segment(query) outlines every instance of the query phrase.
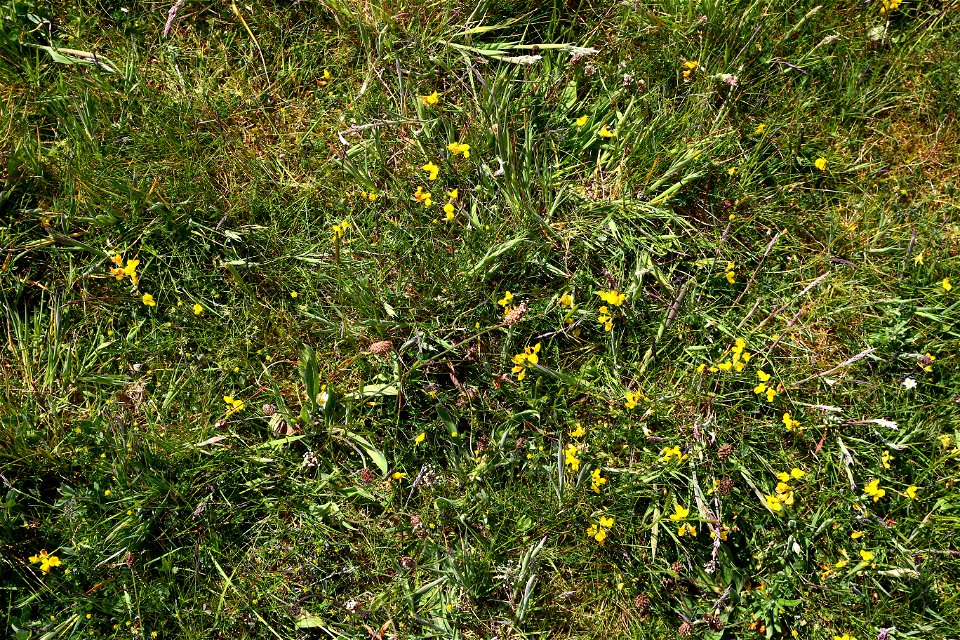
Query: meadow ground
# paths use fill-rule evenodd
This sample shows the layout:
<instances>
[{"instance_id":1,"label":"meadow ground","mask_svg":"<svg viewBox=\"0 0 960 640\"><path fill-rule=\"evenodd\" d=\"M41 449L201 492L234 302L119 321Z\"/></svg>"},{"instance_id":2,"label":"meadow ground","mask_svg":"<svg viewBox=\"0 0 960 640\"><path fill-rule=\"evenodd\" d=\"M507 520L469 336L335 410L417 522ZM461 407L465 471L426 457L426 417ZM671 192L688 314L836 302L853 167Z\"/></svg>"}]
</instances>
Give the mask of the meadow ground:
<instances>
[{"instance_id":1,"label":"meadow ground","mask_svg":"<svg viewBox=\"0 0 960 640\"><path fill-rule=\"evenodd\" d=\"M182 2L168 24L169 2L0 0L0 334L0 636L14 638L765 638L844 639L960 637L960 375L958 367L960 288L960 2L875 0L834 2L443 1Z\"/></svg>"}]
</instances>

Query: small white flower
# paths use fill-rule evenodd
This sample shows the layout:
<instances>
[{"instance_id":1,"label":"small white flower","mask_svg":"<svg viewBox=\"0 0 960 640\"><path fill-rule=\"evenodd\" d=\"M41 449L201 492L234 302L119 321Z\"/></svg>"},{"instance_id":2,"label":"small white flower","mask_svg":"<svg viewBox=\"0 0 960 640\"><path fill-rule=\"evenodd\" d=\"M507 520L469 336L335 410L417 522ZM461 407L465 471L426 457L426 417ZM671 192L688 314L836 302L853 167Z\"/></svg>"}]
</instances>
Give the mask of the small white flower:
<instances>
[{"instance_id":1,"label":"small white flower","mask_svg":"<svg viewBox=\"0 0 960 640\"><path fill-rule=\"evenodd\" d=\"M915 379L909 377L904 379L902 383L905 388L909 390L917 387L917 383Z\"/></svg>"}]
</instances>

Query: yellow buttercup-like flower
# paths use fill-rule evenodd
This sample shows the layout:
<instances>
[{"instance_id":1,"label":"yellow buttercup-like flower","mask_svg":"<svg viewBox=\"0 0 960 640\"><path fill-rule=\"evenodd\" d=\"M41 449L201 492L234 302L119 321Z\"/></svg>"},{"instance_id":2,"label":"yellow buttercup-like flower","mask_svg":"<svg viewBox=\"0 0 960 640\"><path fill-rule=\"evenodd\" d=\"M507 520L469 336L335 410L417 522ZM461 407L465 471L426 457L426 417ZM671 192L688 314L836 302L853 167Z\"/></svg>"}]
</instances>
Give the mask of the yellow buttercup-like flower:
<instances>
[{"instance_id":1,"label":"yellow buttercup-like flower","mask_svg":"<svg viewBox=\"0 0 960 640\"><path fill-rule=\"evenodd\" d=\"M421 167L422 170L428 173L428 181L434 181L437 179L439 172L439 167L431 162L429 162Z\"/></svg>"},{"instance_id":2,"label":"yellow buttercup-like flower","mask_svg":"<svg viewBox=\"0 0 960 640\"><path fill-rule=\"evenodd\" d=\"M418 186L416 191L413 195L416 201L422 204L426 207L432 206L433 203L432 198L432 194L429 192L425 192L422 187Z\"/></svg>"},{"instance_id":3,"label":"yellow buttercup-like flower","mask_svg":"<svg viewBox=\"0 0 960 640\"><path fill-rule=\"evenodd\" d=\"M581 128L586 125L588 119L587 115L583 115L575 120L575 124L576 126Z\"/></svg>"},{"instance_id":4,"label":"yellow buttercup-like flower","mask_svg":"<svg viewBox=\"0 0 960 640\"><path fill-rule=\"evenodd\" d=\"M144 293L142 297L142 301L144 305L152 307L156 306L156 303L152 295L148 293Z\"/></svg>"},{"instance_id":5,"label":"yellow buttercup-like flower","mask_svg":"<svg viewBox=\"0 0 960 640\"><path fill-rule=\"evenodd\" d=\"M867 483L867 484L864 488L864 493L872 498L875 503L881 498L885 496L885 490L879 487L879 480L875 479Z\"/></svg>"},{"instance_id":6,"label":"yellow buttercup-like flower","mask_svg":"<svg viewBox=\"0 0 960 640\"><path fill-rule=\"evenodd\" d=\"M607 483L607 479L602 477L600 468L595 468L591 474L591 487L594 492L598 494L601 493L601 486Z\"/></svg>"},{"instance_id":7,"label":"yellow buttercup-like flower","mask_svg":"<svg viewBox=\"0 0 960 640\"><path fill-rule=\"evenodd\" d=\"M48 574L52 568L61 566L61 561L58 556L50 554L45 550L41 550L39 554L29 557L28 559L31 564L40 564L40 569L43 574Z\"/></svg>"},{"instance_id":8,"label":"yellow buttercup-like flower","mask_svg":"<svg viewBox=\"0 0 960 640\"><path fill-rule=\"evenodd\" d=\"M599 137L608 139L613 137L616 135L615 132L611 131L605 123L597 133Z\"/></svg>"},{"instance_id":9,"label":"yellow buttercup-like flower","mask_svg":"<svg viewBox=\"0 0 960 640\"><path fill-rule=\"evenodd\" d=\"M201 315L203 311L203 307L198 303L194 304L192 308L195 315Z\"/></svg>"},{"instance_id":10,"label":"yellow buttercup-like flower","mask_svg":"<svg viewBox=\"0 0 960 640\"><path fill-rule=\"evenodd\" d=\"M438 104L439 100L438 92L434 91L432 94L420 97L423 104L430 106Z\"/></svg>"},{"instance_id":11,"label":"yellow buttercup-like flower","mask_svg":"<svg viewBox=\"0 0 960 640\"><path fill-rule=\"evenodd\" d=\"M814 165L817 169L821 171L825 171L827 166L827 162L826 158L820 157L815 160Z\"/></svg>"},{"instance_id":12,"label":"yellow buttercup-like flower","mask_svg":"<svg viewBox=\"0 0 960 640\"><path fill-rule=\"evenodd\" d=\"M675 512L669 516L669 519L675 521L679 521L687 518L689 514L689 510L678 503L675 503L674 508L675 508Z\"/></svg>"},{"instance_id":13,"label":"yellow buttercup-like flower","mask_svg":"<svg viewBox=\"0 0 960 640\"><path fill-rule=\"evenodd\" d=\"M447 147L448 151L449 151L455 155L463 154L464 158L470 158L470 145L456 142L451 142Z\"/></svg>"}]
</instances>

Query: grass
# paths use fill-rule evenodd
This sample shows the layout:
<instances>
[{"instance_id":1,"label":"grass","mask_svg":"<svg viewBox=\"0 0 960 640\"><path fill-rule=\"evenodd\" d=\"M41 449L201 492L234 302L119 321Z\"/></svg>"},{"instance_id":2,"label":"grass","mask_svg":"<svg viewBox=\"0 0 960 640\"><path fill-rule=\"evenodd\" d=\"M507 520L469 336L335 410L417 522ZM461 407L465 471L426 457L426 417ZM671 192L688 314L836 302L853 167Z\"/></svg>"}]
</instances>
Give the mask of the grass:
<instances>
[{"instance_id":1,"label":"grass","mask_svg":"<svg viewBox=\"0 0 960 640\"><path fill-rule=\"evenodd\" d=\"M184 3L165 37L168 5L3 1L0 10L0 300L4 311L0 360L0 577L4 635L14 638L607 638L896 638L960 636L958 290L960 3L731 3L465 2Z\"/></svg>"}]
</instances>

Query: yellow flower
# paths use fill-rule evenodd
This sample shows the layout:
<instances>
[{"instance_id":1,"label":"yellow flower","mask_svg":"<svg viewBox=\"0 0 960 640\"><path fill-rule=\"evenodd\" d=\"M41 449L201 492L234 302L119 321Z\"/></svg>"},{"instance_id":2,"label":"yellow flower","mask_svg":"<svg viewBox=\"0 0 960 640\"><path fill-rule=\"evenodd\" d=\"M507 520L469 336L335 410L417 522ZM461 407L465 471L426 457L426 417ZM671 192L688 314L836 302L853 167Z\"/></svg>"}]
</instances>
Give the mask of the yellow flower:
<instances>
[{"instance_id":1,"label":"yellow flower","mask_svg":"<svg viewBox=\"0 0 960 640\"><path fill-rule=\"evenodd\" d=\"M733 284L735 283L735 275L736 275L734 271L727 271L725 275L728 282L728 283Z\"/></svg>"},{"instance_id":2,"label":"yellow flower","mask_svg":"<svg viewBox=\"0 0 960 640\"><path fill-rule=\"evenodd\" d=\"M885 490L880 488L879 487L879 480L875 479L866 484L864 490L865 494L873 498L873 502L877 502L881 498L885 496Z\"/></svg>"},{"instance_id":3,"label":"yellow flower","mask_svg":"<svg viewBox=\"0 0 960 640\"><path fill-rule=\"evenodd\" d=\"M757 372L757 376L760 381L761 382L765 382L769 381L771 376L763 371L762 370L758 370Z\"/></svg>"},{"instance_id":4,"label":"yellow flower","mask_svg":"<svg viewBox=\"0 0 960 640\"><path fill-rule=\"evenodd\" d=\"M575 429L569 434L573 437L578 438L582 437L586 434L586 430L580 422L576 422Z\"/></svg>"},{"instance_id":5,"label":"yellow flower","mask_svg":"<svg viewBox=\"0 0 960 640\"><path fill-rule=\"evenodd\" d=\"M894 10L901 4L902 0L881 0L880 14L884 14Z\"/></svg>"},{"instance_id":6,"label":"yellow flower","mask_svg":"<svg viewBox=\"0 0 960 640\"><path fill-rule=\"evenodd\" d=\"M675 512L669 516L669 519L675 521L679 521L683 520L689 516L689 510L678 503L675 503Z\"/></svg>"},{"instance_id":7,"label":"yellow flower","mask_svg":"<svg viewBox=\"0 0 960 640\"><path fill-rule=\"evenodd\" d=\"M790 492L791 487L784 482L779 482L774 490L779 494L785 494Z\"/></svg>"},{"instance_id":8,"label":"yellow flower","mask_svg":"<svg viewBox=\"0 0 960 640\"><path fill-rule=\"evenodd\" d=\"M462 153L465 159L470 157L470 145L455 142L451 142L447 147L448 151L449 151L455 155Z\"/></svg>"},{"instance_id":9,"label":"yellow flower","mask_svg":"<svg viewBox=\"0 0 960 640\"><path fill-rule=\"evenodd\" d=\"M946 277L942 282L942 286L945 291L949 292L952 288L949 277Z\"/></svg>"},{"instance_id":10,"label":"yellow flower","mask_svg":"<svg viewBox=\"0 0 960 640\"><path fill-rule=\"evenodd\" d=\"M127 260L127 263L124 269L124 274L130 277L133 284L136 285L138 284L139 280L136 269L140 262L139 260Z\"/></svg>"},{"instance_id":11,"label":"yellow flower","mask_svg":"<svg viewBox=\"0 0 960 640\"><path fill-rule=\"evenodd\" d=\"M881 460L882 466L886 469L891 469L889 462L894 459L892 455L887 451L882 452Z\"/></svg>"},{"instance_id":12,"label":"yellow flower","mask_svg":"<svg viewBox=\"0 0 960 640\"><path fill-rule=\"evenodd\" d=\"M842 568L848 564L848 561L845 559L840 559L842 560L839 560L834 564L834 568L838 569Z\"/></svg>"},{"instance_id":13,"label":"yellow flower","mask_svg":"<svg viewBox=\"0 0 960 640\"><path fill-rule=\"evenodd\" d=\"M391 476L392 479L397 480L401 480L407 477L407 474L403 472L394 472Z\"/></svg>"},{"instance_id":14,"label":"yellow flower","mask_svg":"<svg viewBox=\"0 0 960 640\"><path fill-rule=\"evenodd\" d=\"M596 133L599 137L608 139L613 137L617 134L609 129L606 124Z\"/></svg>"},{"instance_id":15,"label":"yellow flower","mask_svg":"<svg viewBox=\"0 0 960 640\"><path fill-rule=\"evenodd\" d=\"M736 168L732 168L732 167L727 170L728 175L732 176L735 175L736 172Z\"/></svg>"},{"instance_id":16,"label":"yellow flower","mask_svg":"<svg viewBox=\"0 0 960 640\"><path fill-rule=\"evenodd\" d=\"M58 556L49 554L45 550L41 550L38 555L31 556L28 559L31 564L41 564L40 569L43 574L48 574L51 568L61 566L61 561Z\"/></svg>"},{"instance_id":17,"label":"yellow flower","mask_svg":"<svg viewBox=\"0 0 960 640\"><path fill-rule=\"evenodd\" d=\"M798 427L798 422L792 419L790 412L785 412L783 415L783 422L787 429L788 430L793 430Z\"/></svg>"},{"instance_id":18,"label":"yellow flower","mask_svg":"<svg viewBox=\"0 0 960 640\"><path fill-rule=\"evenodd\" d=\"M612 331L613 319L609 314L609 309L605 306L601 306L599 309L600 314L597 319L598 323L604 326L605 331L609 332Z\"/></svg>"},{"instance_id":19,"label":"yellow flower","mask_svg":"<svg viewBox=\"0 0 960 640\"><path fill-rule=\"evenodd\" d=\"M203 311L203 307L198 303L194 304L192 308L195 315L201 315Z\"/></svg>"},{"instance_id":20,"label":"yellow flower","mask_svg":"<svg viewBox=\"0 0 960 640\"><path fill-rule=\"evenodd\" d=\"M683 68L682 76L685 80L689 80L693 72L699 65L699 61L685 61L682 66Z\"/></svg>"},{"instance_id":21,"label":"yellow flower","mask_svg":"<svg viewBox=\"0 0 960 640\"><path fill-rule=\"evenodd\" d=\"M639 392L631 392L629 390L626 394L626 398L625 407L629 409L635 408L640 400L644 399L644 395Z\"/></svg>"},{"instance_id":22,"label":"yellow flower","mask_svg":"<svg viewBox=\"0 0 960 640\"><path fill-rule=\"evenodd\" d=\"M290 292L290 297L293 298L297 298L299 294L298 293L296 290Z\"/></svg>"},{"instance_id":23,"label":"yellow flower","mask_svg":"<svg viewBox=\"0 0 960 640\"><path fill-rule=\"evenodd\" d=\"M904 494L912 500L917 498L917 490L918 490L917 486L911 485L906 490Z\"/></svg>"},{"instance_id":24,"label":"yellow flower","mask_svg":"<svg viewBox=\"0 0 960 640\"><path fill-rule=\"evenodd\" d=\"M601 476L601 469L596 467L591 474L591 480L592 490L597 494L601 493L601 486L607 483L607 479L602 477Z\"/></svg>"},{"instance_id":25,"label":"yellow flower","mask_svg":"<svg viewBox=\"0 0 960 640\"><path fill-rule=\"evenodd\" d=\"M451 202L456 200L459 196L459 192L456 188L451 191L447 192L448 197Z\"/></svg>"},{"instance_id":26,"label":"yellow flower","mask_svg":"<svg viewBox=\"0 0 960 640\"><path fill-rule=\"evenodd\" d=\"M682 537L688 533L691 537L696 537L697 533L697 529L691 524L687 523L683 523L678 530L678 537Z\"/></svg>"},{"instance_id":27,"label":"yellow flower","mask_svg":"<svg viewBox=\"0 0 960 640\"><path fill-rule=\"evenodd\" d=\"M677 462L682 462L689 457L685 454L681 453L679 444L671 448L664 448L661 453L661 459L665 464L676 458Z\"/></svg>"},{"instance_id":28,"label":"yellow flower","mask_svg":"<svg viewBox=\"0 0 960 640\"><path fill-rule=\"evenodd\" d=\"M924 252L922 251L915 256L914 256L913 260L915 264L922 265L924 264Z\"/></svg>"},{"instance_id":29,"label":"yellow flower","mask_svg":"<svg viewBox=\"0 0 960 640\"><path fill-rule=\"evenodd\" d=\"M508 307L512 302L514 298L513 294L508 290L504 293L504 297L497 301L497 304L504 307Z\"/></svg>"},{"instance_id":30,"label":"yellow flower","mask_svg":"<svg viewBox=\"0 0 960 640\"><path fill-rule=\"evenodd\" d=\"M616 290L601 290L596 293L604 302L618 307L622 305L625 300L626 296Z\"/></svg>"},{"instance_id":31,"label":"yellow flower","mask_svg":"<svg viewBox=\"0 0 960 640\"><path fill-rule=\"evenodd\" d=\"M342 238L349 227L349 223L346 221L342 221L341 223L332 225L333 236L332 240L335 242Z\"/></svg>"},{"instance_id":32,"label":"yellow flower","mask_svg":"<svg viewBox=\"0 0 960 640\"><path fill-rule=\"evenodd\" d=\"M591 524L587 530L587 536L593 538L602 545L606 539L608 530L614 526L614 519L612 518L601 517L598 524Z\"/></svg>"},{"instance_id":33,"label":"yellow flower","mask_svg":"<svg viewBox=\"0 0 960 640\"><path fill-rule=\"evenodd\" d=\"M860 538L864 535L864 531L853 531L850 536L851 539L856 540Z\"/></svg>"},{"instance_id":34,"label":"yellow flower","mask_svg":"<svg viewBox=\"0 0 960 640\"><path fill-rule=\"evenodd\" d=\"M761 135L765 132L766 126L765 122L764 123L758 124L754 132L754 135Z\"/></svg>"},{"instance_id":35,"label":"yellow flower","mask_svg":"<svg viewBox=\"0 0 960 640\"><path fill-rule=\"evenodd\" d=\"M109 497L110 496L112 492L110 489L106 489L104 492L104 496L107 497Z\"/></svg>"},{"instance_id":36,"label":"yellow flower","mask_svg":"<svg viewBox=\"0 0 960 640\"><path fill-rule=\"evenodd\" d=\"M144 305L152 307L156 306L156 303L152 295L148 293L144 293L142 297L142 301Z\"/></svg>"},{"instance_id":37,"label":"yellow flower","mask_svg":"<svg viewBox=\"0 0 960 640\"><path fill-rule=\"evenodd\" d=\"M422 432L414 438L414 441L416 445L422 444L424 442L426 435L425 431L423 432Z\"/></svg>"},{"instance_id":38,"label":"yellow flower","mask_svg":"<svg viewBox=\"0 0 960 640\"><path fill-rule=\"evenodd\" d=\"M424 104L429 106L436 105L439 101L439 99L437 91L434 91L431 95L421 96L421 100Z\"/></svg>"},{"instance_id":39,"label":"yellow flower","mask_svg":"<svg viewBox=\"0 0 960 640\"><path fill-rule=\"evenodd\" d=\"M717 364L717 369L724 372L732 370L733 364L731 361L725 361Z\"/></svg>"},{"instance_id":40,"label":"yellow flower","mask_svg":"<svg viewBox=\"0 0 960 640\"><path fill-rule=\"evenodd\" d=\"M421 167L422 170L428 173L428 181L434 181L437 179L439 172L439 167L431 162L429 162Z\"/></svg>"},{"instance_id":41,"label":"yellow flower","mask_svg":"<svg viewBox=\"0 0 960 640\"><path fill-rule=\"evenodd\" d=\"M579 470L580 460L575 456L578 452L578 447L574 444L570 443L564 450L564 465L571 467L572 471L576 472Z\"/></svg>"},{"instance_id":42,"label":"yellow flower","mask_svg":"<svg viewBox=\"0 0 960 640\"><path fill-rule=\"evenodd\" d=\"M772 402L777 393L772 387L768 387L766 391L766 397L768 402Z\"/></svg>"},{"instance_id":43,"label":"yellow flower","mask_svg":"<svg viewBox=\"0 0 960 640\"><path fill-rule=\"evenodd\" d=\"M860 550L859 553L862 558L864 562L869 562L873 560L875 556L873 552L866 550Z\"/></svg>"},{"instance_id":44,"label":"yellow flower","mask_svg":"<svg viewBox=\"0 0 960 640\"><path fill-rule=\"evenodd\" d=\"M824 157L820 157L815 160L814 165L818 170L824 171L827 166L827 161Z\"/></svg>"},{"instance_id":45,"label":"yellow flower","mask_svg":"<svg viewBox=\"0 0 960 640\"><path fill-rule=\"evenodd\" d=\"M793 468L790 473L793 478L798 480L804 477L807 474L799 468Z\"/></svg>"},{"instance_id":46,"label":"yellow flower","mask_svg":"<svg viewBox=\"0 0 960 640\"><path fill-rule=\"evenodd\" d=\"M769 495L764 497L767 504L771 511L776 512L780 512L782 509L781 500L777 496L773 495Z\"/></svg>"},{"instance_id":47,"label":"yellow flower","mask_svg":"<svg viewBox=\"0 0 960 640\"><path fill-rule=\"evenodd\" d=\"M414 194L414 198L421 203L426 207L432 206L432 194L429 192L425 192L422 187L419 186Z\"/></svg>"},{"instance_id":48,"label":"yellow flower","mask_svg":"<svg viewBox=\"0 0 960 640\"><path fill-rule=\"evenodd\" d=\"M559 305L564 308L570 308L573 304L573 298L571 294L566 291L559 299Z\"/></svg>"},{"instance_id":49,"label":"yellow flower","mask_svg":"<svg viewBox=\"0 0 960 640\"><path fill-rule=\"evenodd\" d=\"M582 116L578 118L574 121L576 126L581 128L586 125L588 119L587 115L582 115Z\"/></svg>"},{"instance_id":50,"label":"yellow flower","mask_svg":"<svg viewBox=\"0 0 960 640\"><path fill-rule=\"evenodd\" d=\"M448 203L444 205L443 210L446 215L446 220L451 221L455 218L454 207L452 203Z\"/></svg>"}]
</instances>

